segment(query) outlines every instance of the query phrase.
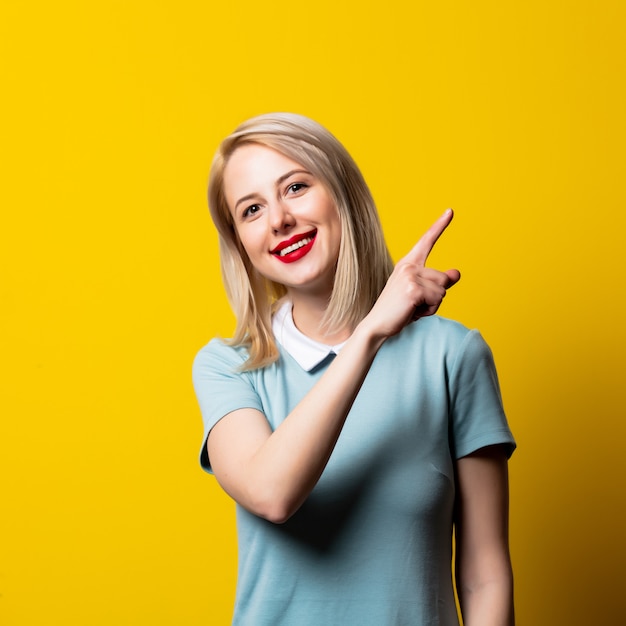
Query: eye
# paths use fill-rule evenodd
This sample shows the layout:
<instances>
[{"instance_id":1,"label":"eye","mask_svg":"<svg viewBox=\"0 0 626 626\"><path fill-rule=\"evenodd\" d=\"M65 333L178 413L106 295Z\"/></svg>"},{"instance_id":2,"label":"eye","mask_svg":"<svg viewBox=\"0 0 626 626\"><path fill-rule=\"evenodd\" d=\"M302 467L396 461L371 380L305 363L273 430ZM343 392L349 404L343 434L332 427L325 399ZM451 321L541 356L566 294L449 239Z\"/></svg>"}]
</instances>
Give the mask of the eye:
<instances>
[{"instance_id":1,"label":"eye","mask_svg":"<svg viewBox=\"0 0 626 626\"><path fill-rule=\"evenodd\" d=\"M260 209L260 205L256 204L252 205L251 205L245 209L242 213L242 217L245 218L251 217L255 215Z\"/></svg>"},{"instance_id":2,"label":"eye","mask_svg":"<svg viewBox=\"0 0 626 626\"><path fill-rule=\"evenodd\" d=\"M287 189L288 193L292 194L296 194L304 189L308 188L308 185L304 183L292 183Z\"/></svg>"}]
</instances>

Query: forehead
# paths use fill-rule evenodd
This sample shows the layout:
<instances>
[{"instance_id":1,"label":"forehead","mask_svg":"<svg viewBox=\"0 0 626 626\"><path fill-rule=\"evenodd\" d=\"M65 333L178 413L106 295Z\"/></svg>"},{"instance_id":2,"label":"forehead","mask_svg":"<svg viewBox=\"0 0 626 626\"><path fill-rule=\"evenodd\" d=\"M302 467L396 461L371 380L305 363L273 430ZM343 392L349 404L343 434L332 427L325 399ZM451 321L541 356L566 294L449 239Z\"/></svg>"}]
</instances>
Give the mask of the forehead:
<instances>
[{"instance_id":1,"label":"forehead","mask_svg":"<svg viewBox=\"0 0 626 626\"><path fill-rule=\"evenodd\" d=\"M237 148L229 158L224 169L224 192L229 205L243 195L254 193L262 193L275 185L279 178L293 170L307 170L304 166L274 149L258 144L247 144Z\"/></svg>"}]
</instances>

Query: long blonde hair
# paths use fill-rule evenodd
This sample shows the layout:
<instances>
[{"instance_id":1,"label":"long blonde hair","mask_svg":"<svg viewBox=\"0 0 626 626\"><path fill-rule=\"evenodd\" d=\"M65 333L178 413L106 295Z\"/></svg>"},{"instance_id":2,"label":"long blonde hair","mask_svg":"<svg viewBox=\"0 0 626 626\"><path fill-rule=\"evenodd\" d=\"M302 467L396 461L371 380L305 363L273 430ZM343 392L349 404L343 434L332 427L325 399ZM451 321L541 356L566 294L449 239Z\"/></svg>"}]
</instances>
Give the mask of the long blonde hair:
<instances>
[{"instance_id":1,"label":"long blonde hair","mask_svg":"<svg viewBox=\"0 0 626 626\"><path fill-rule=\"evenodd\" d=\"M271 328L272 307L286 292L284 286L264 278L252 265L238 237L224 194L224 170L229 159L238 147L248 144L258 144L275 150L305 167L325 185L334 200L341 220L342 236L333 289L322 325L323 329L330 330L356 326L370 310L384 286L393 268L393 264L385 242L376 207L368 187L357 165L339 141L321 125L303 116L286 113L274 113L255 117L243 123L221 143L212 163L209 184L209 209L219 237L222 276L228 299L238 322L230 344L247 346L249 357L243 368L252 369L264 366L276 360L279 354Z\"/></svg>"}]
</instances>

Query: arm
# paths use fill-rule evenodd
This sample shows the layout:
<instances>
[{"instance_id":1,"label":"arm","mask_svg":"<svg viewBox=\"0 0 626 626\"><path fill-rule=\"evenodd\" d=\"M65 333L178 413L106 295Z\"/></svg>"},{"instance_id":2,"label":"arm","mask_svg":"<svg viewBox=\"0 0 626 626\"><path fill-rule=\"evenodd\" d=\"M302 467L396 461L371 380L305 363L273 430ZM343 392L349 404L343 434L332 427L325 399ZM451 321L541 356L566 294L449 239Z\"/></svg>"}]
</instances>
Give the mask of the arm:
<instances>
[{"instance_id":1,"label":"arm","mask_svg":"<svg viewBox=\"0 0 626 626\"><path fill-rule=\"evenodd\" d=\"M441 272L424 267L429 252L452 218L452 212L446 212L431 228L405 258L398 263L384 290L369 314L358 326L324 375L273 433L265 418L259 411L251 409L236 410L222 418L210 432L207 444L213 470L222 487L240 504L257 515L278 523L285 521L300 507L319 479L333 450L347 416L378 350L387 338L395 334L417 317L435 314L448 288L459 280L460 276L456 270Z\"/></svg>"},{"instance_id":2,"label":"arm","mask_svg":"<svg viewBox=\"0 0 626 626\"><path fill-rule=\"evenodd\" d=\"M458 460L457 465L457 500L455 525L456 547L456 577L459 600L465 626L514 626L513 580L508 541L508 478L506 453L502 446L489 446Z\"/></svg>"}]
</instances>

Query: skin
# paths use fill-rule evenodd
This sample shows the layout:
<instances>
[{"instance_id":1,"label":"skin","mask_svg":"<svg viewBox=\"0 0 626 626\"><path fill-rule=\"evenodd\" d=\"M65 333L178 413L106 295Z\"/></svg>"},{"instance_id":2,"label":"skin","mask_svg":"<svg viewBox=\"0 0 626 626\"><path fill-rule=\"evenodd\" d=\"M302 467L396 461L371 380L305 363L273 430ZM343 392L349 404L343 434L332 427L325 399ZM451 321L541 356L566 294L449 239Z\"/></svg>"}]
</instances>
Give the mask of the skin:
<instances>
[{"instance_id":1,"label":"skin","mask_svg":"<svg viewBox=\"0 0 626 626\"><path fill-rule=\"evenodd\" d=\"M457 461L457 507L455 519L456 549L456 572L457 590L465 626L491 625L514 626L513 577L509 552L508 529L508 485L507 458L501 446L490 446Z\"/></svg>"},{"instance_id":2,"label":"skin","mask_svg":"<svg viewBox=\"0 0 626 626\"><path fill-rule=\"evenodd\" d=\"M274 432L263 414L253 409L236 410L225 416L212 428L207 444L213 470L220 484L237 502L256 515L281 524L297 511L318 481L333 450L349 412L375 356L384 341L415 320L436 313L448 289L461 279L458 270L440 271L426 267L427 256L452 219L452 210L446 211L397 265L372 310L355 328L338 329L334 335L321 338L317 329L331 293L341 234L337 212L324 185L297 163L268 148L255 145L241 147L231 156L224 173L224 189L238 235L254 266L263 274L285 285L293 306L294 321L301 331L311 337L332 343L348 339L324 375ZM508 544L508 485L506 457L501 447L485 448L457 461L457 505L455 522L457 547L457 584L465 626L511 626L513 622L512 578ZM307 254L292 263L281 262L272 251L285 242L315 231L315 242Z\"/></svg>"}]
</instances>

